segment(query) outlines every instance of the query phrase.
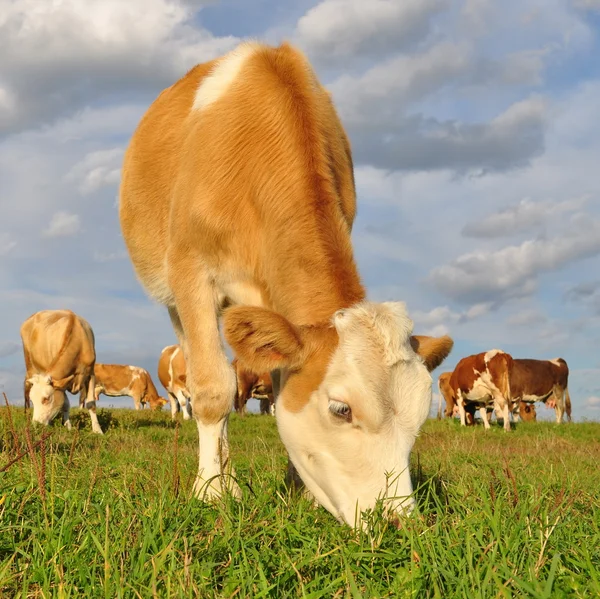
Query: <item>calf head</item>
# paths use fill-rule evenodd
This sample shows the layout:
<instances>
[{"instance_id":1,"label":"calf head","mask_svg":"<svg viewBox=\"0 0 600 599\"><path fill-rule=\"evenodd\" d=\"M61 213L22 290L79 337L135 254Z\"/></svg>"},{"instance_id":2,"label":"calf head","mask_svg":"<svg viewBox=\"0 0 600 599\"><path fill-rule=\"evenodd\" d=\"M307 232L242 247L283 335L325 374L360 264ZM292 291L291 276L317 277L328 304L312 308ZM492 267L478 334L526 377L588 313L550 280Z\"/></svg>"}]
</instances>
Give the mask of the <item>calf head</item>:
<instances>
[{"instance_id":1,"label":"calf head","mask_svg":"<svg viewBox=\"0 0 600 599\"><path fill-rule=\"evenodd\" d=\"M164 398L165 397L159 396L155 398L157 399L150 399L149 402L150 409L156 411L161 411L164 405L170 402Z\"/></svg>"},{"instance_id":2,"label":"calf head","mask_svg":"<svg viewBox=\"0 0 600 599\"><path fill-rule=\"evenodd\" d=\"M359 524L361 511L374 507L379 498L390 515L410 511L414 503L409 468L410 453L419 430L429 413L432 381L428 371L438 366L451 350L453 343L450 338L411 337L413 325L402 302L379 303L362 302L336 313L331 324L320 326L295 326L279 314L262 308L234 307L225 311L224 326L225 336L244 366L257 373L281 369L281 388L277 403L276 417L280 436L300 477L319 503L340 520L352 526Z\"/></svg>"},{"instance_id":3,"label":"calf head","mask_svg":"<svg viewBox=\"0 0 600 599\"><path fill-rule=\"evenodd\" d=\"M72 375L59 381L53 380L51 376L40 374L35 374L25 381L30 387L29 394L29 398L33 406L32 421L47 425L59 414L62 409L65 401L65 394L64 387L73 379Z\"/></svg>"}]
</instances>

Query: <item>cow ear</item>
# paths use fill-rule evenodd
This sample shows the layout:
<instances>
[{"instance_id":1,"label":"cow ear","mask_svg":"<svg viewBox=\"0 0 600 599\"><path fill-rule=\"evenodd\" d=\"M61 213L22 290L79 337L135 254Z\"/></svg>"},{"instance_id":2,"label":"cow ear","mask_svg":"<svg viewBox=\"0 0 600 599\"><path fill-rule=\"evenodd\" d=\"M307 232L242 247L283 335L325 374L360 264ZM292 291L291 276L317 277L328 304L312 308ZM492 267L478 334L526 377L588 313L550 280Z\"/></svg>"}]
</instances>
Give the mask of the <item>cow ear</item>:
<instances>
[{"instance_id":1,"label":"cow ear","mask_svg":"<svg viewBox=\"0 0 600 599\"><path fill-rule=\"evenodd\" d=\"M422 357L425 365L430 372L442 364L453 348L453 341L449 336L435 337L414 335L410 339L411 345L413 349L418 355Z\"/></svg>"},{"instance_id":2,"label":"cow ear","mask_svg":"<svg viewBox=\"0 0 600 599\"><path fill-rule=\"evenodd\" d=\"M304 362L305 351L300 329L295 326L282 316L270 310L256 307L234 306L225 310L223 324L224 336L244 367L256 374L282 368L297 368Z\"/></svg>"},{"instance_id":3,"label":"cow ear","mask_svg":"<svg viewBox=\"0 0 600 599\"><path fill-rule=\"evenodd\" d=\"M64 390L64 389L73 379L75 375L70 375L61 379L52 379L52 386L56 389Z\"/></svg>"}]
</instances>

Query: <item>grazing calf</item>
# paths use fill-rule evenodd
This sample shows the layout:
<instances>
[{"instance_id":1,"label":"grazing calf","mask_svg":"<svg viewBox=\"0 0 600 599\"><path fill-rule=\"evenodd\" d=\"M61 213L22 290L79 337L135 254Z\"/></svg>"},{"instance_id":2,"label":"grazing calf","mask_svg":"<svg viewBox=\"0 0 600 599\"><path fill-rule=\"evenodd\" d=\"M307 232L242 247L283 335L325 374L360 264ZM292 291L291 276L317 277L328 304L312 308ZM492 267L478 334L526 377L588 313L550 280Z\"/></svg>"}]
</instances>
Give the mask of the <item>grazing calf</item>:
<instances>
[{"instance_id":1,"label":"grazing calf","mask_svg":"<svg viewBox=\"0 0 600 599\"><path fill-rule=\"evenodd\" d=\"M452 374L449 384L456 401L463 426L467 424L465 406L472 403L479 409L482 420L486 429L490 428L487 412L488 407L496 406L501 413L504 420L504 427L506 431L510 430L510 421L509 417L512 407L510 380L513 360L510 355L500 350L491 350L461 359Z\"/></svg>"},{"instance_id":2,"label":"grazing calf","mask_svg":"<svg viewBox=\"0 0 600 599\"><path fill-rule=\"evenodd\" d=\"M413 325L402 302L368 303L353 255L351 231L357 207L350 144L330 98L302 53L285 43L276 48L253 42L242 44L225 56L197 66L159 95L137 126L125 155L120 190L120 219L124 240L138 277L152 297L166 305L187 363L187 381L199 434L199 466L193 493L199 497L216 497L226 488L240 496L230 463L227 425L238 383L220 340L218 320L222 310L224 336L243 366L257 373L276 371L277 422L279 433L295 469L318 502L342 521L354 525L362 510L373 507L380 496L388 512L400 513L414 505L409 469L410 450L429 411L431 399L431 371L443 361L453 345L450 338L411 337Z\"/></svg>"},{"instance_id":3,"label":"grazing calf","mask_svg":"<svg viewBox=\"0 0 600 599\"><path fill-rule=\"evenodd\" d=\"M174 420L179 409L181 410L184 420L189 420L192 416L190 401L190 394L186 386L186 365L182 350L178 345L170 345L163 349L160 356L158 366L158 376L161 383L166 390L169 396L171 407L171 415Z\"/></svg>"},{"instance_id":4,"label":"grazing calf","mask_svg":"<svg viewBox=\"0 0 600 599\"><path fill-rule=\"evenodd\" d=\"M235 402L235 410L242 415L246 413L246 404L249 398L254 398L260 400L260 414L266 414L270 413L274 416L274 406L275 402L273 392L272 380L269 371L259 375L242 367L238 360L234 359L232 363L236 373L237 379L237 392Z\"/></svg>"},{"instance_id":5,"label":"grazing calf","mask_svg":"<svg viewBox=\"0 0 600 599\"><path fill-rule=\"evenodd\" d=\"M569 422L571 421L571 402L568 390L568 380L569 370L566 362L561 358L550 360L515 359L512 371L510 386L513 400L532 405L538 401L544 402L547 406L555 409L556 422L561 424L565 411Z\"/></svg>"},{"instance_id":6,"label":"grazing calf","mask_svg":"<svg viewBox=\"0 0 600 599\"><path fill-rule=\"evenodd\" d=\"M167 400L159 396L155 386L148 372L140 367L125 365L103 364L96 363L94 369L96 381L95 390L96 402L101 393L111 397L129 396L133 399L136 410L140 410L147 402L152 410L161 410Z\"/></svg>"},{"instance_id":7,"label":"grazing calf","mask_svg":"<svg viewBox=\"0 0 600 599\"><path fill-rule=\"evenodd\" d=\"M96 357L94 335L89 323L69 310L45 310L34 314L24 321L20 330L23 347L26 372L24 387L26 400L33 405L33 421L47 425L61 412L64 424L69 430L71 426L69 417L70 405L66 392L80 393L80 406L85 406L89 412L92 428L95 433L103 434L97 418L94 390L95 386L94 366Z\"/></svg>"}]
</instances>

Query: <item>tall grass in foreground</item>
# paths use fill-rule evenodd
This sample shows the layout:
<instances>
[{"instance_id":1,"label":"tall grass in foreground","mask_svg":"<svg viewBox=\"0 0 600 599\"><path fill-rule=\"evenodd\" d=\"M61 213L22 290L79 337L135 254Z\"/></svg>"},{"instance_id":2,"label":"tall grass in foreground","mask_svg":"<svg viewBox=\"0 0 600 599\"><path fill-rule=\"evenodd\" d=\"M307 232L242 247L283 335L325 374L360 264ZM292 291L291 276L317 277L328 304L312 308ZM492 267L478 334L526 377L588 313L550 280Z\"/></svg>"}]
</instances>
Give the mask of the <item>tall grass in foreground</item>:
<instances>
[{"instance_id":1,"label":"tall grass in foreground","mask_svg":"<svg viewBox=\"0 0 600 599\"><path fill-rule=\"evenodd\" d=\"M218 505L206 505L189 498L197 463L197 433L193 421L173 425L168 414L122 410L98 411L106 436L92 435L86 414L73 410L74 431L65 431L58 422L46 430L31 428L22 410L2 408L0 412L0 470L14 460L0 475L0 597L139 597L466 597L599 597L600 589L600 423L587 423L558 426L548 423L521 425L509 435L500 430L462 429L453 421L428 421L413 453L413 479L417 486L418 509L399 531L374 515L368 533L357 533L337 523L326 511L288 493L283 484L286 460L273 417L261 416L231 417L230 432L233 459L245 498L240 502L229 499Z\"/></svg>"}]
</instances>

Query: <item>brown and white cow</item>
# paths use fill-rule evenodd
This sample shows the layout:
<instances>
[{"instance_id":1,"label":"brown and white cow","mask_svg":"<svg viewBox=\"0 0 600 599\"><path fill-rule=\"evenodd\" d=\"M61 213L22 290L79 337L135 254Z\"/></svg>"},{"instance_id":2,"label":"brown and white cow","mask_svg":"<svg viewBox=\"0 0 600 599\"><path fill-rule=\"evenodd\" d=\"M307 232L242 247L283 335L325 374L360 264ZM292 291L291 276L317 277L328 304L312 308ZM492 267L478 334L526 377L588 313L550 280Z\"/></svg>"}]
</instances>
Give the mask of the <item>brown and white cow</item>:
<instances>
[{"instance_id":1,"label":"brown and white cow","mask_svg":"<svg viewBox=\"0 0 600 599\"><path fill-rule=\"evenodd\" d=\"M70 429L71 425L69 417L70 403L66 393L80 394L80 405L88 408L93 432L103 434L97 418L94 390L95 384L94 366L96 357L94 334L88 322L69 310L45 310L34 314L24 321L20 330L23 347L26 372L24 387L26 399L33 405L32 421L48 425L60 412L65 426Z\"/></svg>"},{"instance_id":2,"label":"brown and white cow","mask_svg":"<svg viewBox=\"0 0 600 599\"><path fill-rule=\"evenodd\" d=\"M382 498L388 511L400 513L414 504L408 465L411 448L430 408L432 380L429 372L444 360L453 345L449 337L411 339L413 325L402 302L369 303L352 253L351 231L357 207L350 144L330 98L303 54L287 43L275 48L255 42L242 44L223 57L198 65L159 95L137 126L125 155L120 190L120 220L124 239L138 277L152 297L166 305L187 362L187 381L199 434L199 467L194 489L195 496L217 497L226 485L238 497L240 492L231 473L226 426L236 392L236 377L221 343L217 318L225 307L223 328L227 341L242 364L256 373L278 370L279 389L276 413L279 433L296 470L317 501L339 519L353 525L356 516Z\"/></svg>"},{"instance_id":3,"label":"brown and white cow","mask_svg":"<svg viewBox=\"0 0 600 599\"><path fill-rule=\"evenodd\" d=\"M444 413L444 417L452 417L458 415L458 406L456 400L456 395L450 384L450 380L452 375L452 371L440 373L438 380L438 385L440 393L438 408L438 418L441 418L441 400L444 399L446 405ZM512 410L513 417L516 422L519 418L525 422L532 422L536 421L536 410L534 404L522 401L519 397L515 397L514 389L511 382L511 397L513 405ZM474 424L474 417L476 405L472 403L465 404L466 418L466 424L470 425ZM488 422L490 422L493 411L495 411L497 417L503 417L497 405L493 408L488 406L486 409ZM519 360L513 360L514 363Z\"/></svg>"},{"instance_id":4,"label":"brown and white cow","mask_svg":"<svg viewBox=\"0 0 600 599\"><path fill-rule=\"evenodd\" d=\"M568 390L568 380L569 370L566 362L561 357L552 360L514 359L510 384L513 400L517 400L523 403L532 405L536 402L544 402L547 406L555 409L556 422L561 424L565 411L569 422L571 421L571 402Z\"/></svg>"},{"instance_id":5,"label":"brown and white cow","mask_svg":"<svg viewBox=\"0 0 600 599\"><path fill-rule=\"evenodd\" d=\"M183 415L184 420L189 420L191 416L190 394L186 386L186 365L183 353L179 345L170 345L163 349L160 356L158 366L158 376L161 383L166 390L169 396L171 407L171 415L173 420L175 419L179 408Z\"/></svg>"},{"instance_id":6,"label":"brown and white cow","mask_svg":"<svg viewBox=\"0 0 600 599\"><path fill-rule=\"evenodd\" d=\"M241 415L245 414L247 401L251 398L259 399L260 404L260 413L274 415L275 398L274 400L272 379L269 372L257 374L243 367L236 358L232 362L237 378L237 392L235 400L235 409Z\"/></svg>"},{"instance_id":7,"label":"brown and white cow","mask_svg":"<svg viewBox=\"0 0 600 599\"><path fill-rule=\"evenodd\" d=\"M513 360L510 355L500 350L496 349L466 357L460 360L450 377L449 384L456 402L461 420L461 425L466 425L466 406L471 403L480 411L480 415L486 429L490 427L487 412L487 407L496 407L502 415L506 432L510 429L510 414L513 408L511 396L510 381Z\"/></svg>"},{"instance_id":8,"label":"brown and white cow","mask_svg":"<svg viewBox=\"0 0 600 599\"><path fill-rule=\"evenodd\" d=\"M136 411L142 409L147 402L152 410L160 410L168 401L164 398L159 396L149 373L143 368L134 366L96 363L94 370L96 379L95 392L97 402L101 393L110 397L129 396L133 399Z\"/></svg>"}]
</instances>

